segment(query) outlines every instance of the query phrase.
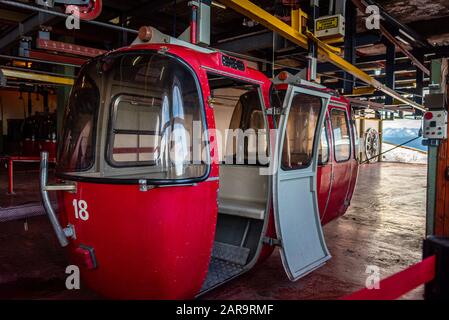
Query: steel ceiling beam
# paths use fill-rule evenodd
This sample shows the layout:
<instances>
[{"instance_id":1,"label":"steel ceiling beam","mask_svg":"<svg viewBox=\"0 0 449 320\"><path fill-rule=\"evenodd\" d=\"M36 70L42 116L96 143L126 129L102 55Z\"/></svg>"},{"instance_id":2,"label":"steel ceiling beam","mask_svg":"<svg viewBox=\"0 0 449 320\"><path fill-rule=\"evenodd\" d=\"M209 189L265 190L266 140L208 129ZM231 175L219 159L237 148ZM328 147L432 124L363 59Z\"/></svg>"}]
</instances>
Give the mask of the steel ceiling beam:
<instances>
[{"instance_id":1,"label":"steel ceiling beam","mask_svg":"<svg viewBox=\"0 0 449 320\"><path fill-rule=\"evenodd\" d=\"M3 67L0 69L7 78L31 80L48 83L65 85L69 86L73 86L74 82L74 79L55 75L32 72L30 70L24 71L16 69L6 68Z\"/></svg>"},{"instance_id":2,"label":"steel ceiling beam","mask_svg":"<svg viewBox=\"0 0 449 320\"><path fill-rule=\"evenodd\" d=\"M415 66L409 61L403 62L399 62L399 60L396 60L395 67L395 72L402 71L413 71L415 70ZM323 73L338 72L339 68L330 63L322 63L318 65L318 72ZM384 69L381 67L376 67L362 66L364 67L359 66L359 68L365 71L367 71L367 69ZM361 63L357 61L356 65L360 65Z\"/></svg>"},{"instance_id":3,"label":"steel ceiling beam","mask_svg":"<svg viewBox=\"0 0 449 320\"><path fill-rule=\"evenodd\" d=\"M36 29L41 25L45 25L54 18L54 16L46 13L38 12L38 13L29 18L23 22L16 25L16 27L0 39L0 50L3 50L19 39L24 35Z\"/></svg>"},{"instance_id":4,"label":"steel ceiling beam","mask_svg":"<svg viewBox=\"0 0 449 320\"><path fill-rule=\"evenodd\" d=\"M308 38L304 35L287 24L258 6L247 0L220 0L221 3L253 20L258 22L267 28L277 33L296 44L304 48L308 48ZM425 107L415 102L401 96L402 95L387 87L358 68L351 64L335 53L325 44L319 41L317 41L319 55L340 68L344 71L351 74L358 79L368 84L403 103L411 106L416 109L424 111Z\"/></svg>"},{"instance_id":5,"label":"steel ceiling beam","mask_svg":"<svg viewBox=\"0 0 449 320\"><path fill-rule=\"evenodd\" d=\"M271 49L273 45L273 37L272 32L258 32L254 33L251 33L237 37L233 39L218 42L213 45L214 48L230 51L238 52L242 53L247 52L254 50ZM363 34L356 34L355 44L357 48L374 44L380 42L381 36L377 34L367 33ZM298 48L292 47L290 48L284 48L287 56L290 52L290 51L294 52Z\"/></svg>"},{"instance_id":6,"label":"steel ceiling beam","mask_svg":"<svg viewBox=\"0 0 449 320\"><path fill-rule=\"evenodd\" d=\"M426 38L421 35L411 28L403 24L382 9L382 7L372 0L362 0L368 5L375 5L380 8L382 12L381 13L382 17L388 24L392 26L393 30L394 28L398 34L400 29L407 34L412 37L415 41L415 43L422 47L430 47L430 45Z\"/></svg>"},{"instance_id":7,"label":"steel ceiling beam","mask_svg":"<svg viewBox=\"0 0 449 320\"><path fill-rule=\"evenodd\" d=\"M430 70L421 63L407 48L402 42L398 40L381 24L380 25L380 31L384 37L397 47L420 69L427 75L430 75ZM352 0L352 2L361 12L365 12L367 5L366 5L360 0Z\"/></svg>"},{"instance_id":8,"label":"steel ceiling beam","mask_svg":"<svg viewBox=\"0 0 449 320\"><path fill-rule=\"evenodd\" d=\"M70 15L55 10L51 10L23 3L6 0L0 0L0 4L37 12L46 17L50 17L54 16L66 19ZM128 28L115 25L114 24L106 23L94 20L81 20L81 22L114 30L118 31L127 32L133 34L138 34L138 30ZM29 19L36 19L33 17Z\"/></svg>"}]
</instances>

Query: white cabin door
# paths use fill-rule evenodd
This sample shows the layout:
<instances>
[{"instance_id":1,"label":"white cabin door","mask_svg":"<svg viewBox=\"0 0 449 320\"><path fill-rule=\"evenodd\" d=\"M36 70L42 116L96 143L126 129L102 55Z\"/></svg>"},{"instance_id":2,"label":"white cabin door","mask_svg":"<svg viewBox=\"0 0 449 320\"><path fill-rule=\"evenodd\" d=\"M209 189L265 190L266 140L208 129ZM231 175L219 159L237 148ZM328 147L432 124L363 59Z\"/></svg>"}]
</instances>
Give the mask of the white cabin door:
<instances>
[{"instance_id":1,"label":"white cabin door","mask_svg":"<svg viewBox=\"0 0 449 320\"><path fill-rule=\"evenodd\" d=\"M325 241L320 221L317 197L317 181L318 149L320 133L324 120L330 96L314 89L294 86L289 86L279 121L279 129L276 135L273 166L276 170L273 175L273 202L274 206L277 236L280 241L282 262L289 278L294 281L323 265L330 257Z\"/></svg>"}]
</instances>

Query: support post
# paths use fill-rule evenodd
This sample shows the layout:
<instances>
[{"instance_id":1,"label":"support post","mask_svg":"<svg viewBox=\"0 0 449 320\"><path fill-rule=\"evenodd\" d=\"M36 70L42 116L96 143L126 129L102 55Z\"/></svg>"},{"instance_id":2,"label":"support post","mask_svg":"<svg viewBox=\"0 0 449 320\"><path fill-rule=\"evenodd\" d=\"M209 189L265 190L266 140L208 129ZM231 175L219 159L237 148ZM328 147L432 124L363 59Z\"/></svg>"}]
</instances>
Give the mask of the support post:
<instances>
[{"instance_id":1,"label":"support post","mask_svg":"<svg viewBox=\"0 0 449 320\"><path fill-rule=\"evenodd\" d=\"M13 191L14 186L13 179L13 162L12 158L9 158L8 161L8 193L9 195L13 195L14 193L14 189Z\"/></svg>"},{"instance_id":2,"label":"support post","mask_svg":"<svg viewBox=\"0 0 449 320\"><path fill-rule=\"evenodd\" d=\"M395 89L395 67L396 49L395 45L386 40L384 43L386 47L386 72L385 85L389 88L393 90ZM393 105L394 101L392 97L391 96L387 96L385 102L386 105Z\"/></svg>"},{"instance_id":3,"label":"support post","mask_svg":"<svg viewBox=\"0 0 449 320\"><path fill-rule=\"evenodd\" d=\"M438 145L428 145L428 163L427 174L428 178L427 187L427 194L426 217L426 235L435 235L435 221L436 201L437 169L438 149Z\"/></svg>"},{"instance_id":4,"label":"support post","mask_svg":"<svg viewBox=\"0 0 449 320\"><path fill-rule=\"evenodd\" d=\"M423 104L423 97L424 77L424 73L420 68L416 67L416 90L415 92L416 94L414 98L415 102L419 104ZM424 54L421 52L416 55L418 60L422 63L424 63Z\"/></svg>"},{"instance_id":5,"label":"support post","mask_svg":"<svg viewBox=\"0 0 449 320\"><path fill-rule=\"evenodd\" d=\"M345 22L346 26L345 33L344 52L344 56L345 60L355 66L356 60L356 46L357 10L354 4L350 1L346 1L346 13ZM344 90L344 94L352 94L355 81L354 76L349 73L345 72L344 75L344 82L343 86Z\"/></svg>"},{"instance_id":6,"label":"support post","mask_svg":"<svg viewBox=\"0 0 449 320\"><path fill-rule=\"evenodd\" d=\"M428 155L428 174L427 207L427 235L444 236L449 237L449 182L448 178L449 158L449 146L447 140L429 140ZM447 60L443 59L432 60L432 70L430 86L430 94L439 94L443 93L447 96L447 85L446 81L447 73ZM439 108L448 110L448 105L442 102ZM443 73L445 70L446 74Z\"/></svg>"},{"instance_id":7,"label":"support post","mask_svg":"<svg viewBox=\"0 0 449 320\"><path fill-rule=\"evenodd\" d=\"M120 47L124 47L128 45L129 45L128 40L128 34L127 32L123 30L123 31L119 33L119 41ZM121 26L125 28L127 25L128 15L125 13L127 12L122 12L119 18L119 23Z\"/></svg>"},{"instance_id":8,"label":"support post","mask_svg":"<svg viewBox=\"0 0 449 320\"><path fill-rule=\"evenodd\" d=\"M195 45L197 44L197 29L198 11L198 7L196 4L192 3L191 6L191 15L190 34L190 42Z\"/></svg>"},{"instance_id":9,"label":"support post","mask_svg":"<svg viewBox=\"0 0 449 320\"><path fill-rule=\"evenodd\" d=\"M436 256L435 271L435 279L425 285L425 300L445 300L449 299L449 238L441 237L428 237L423 244L423 259L434 255Z\"/></svg>"},{"instance_id":10,"label":"support post","mask_svg":"<svg viewBox=\"0 0 449 320\"><path fill-rule=\"evenodd\" d=\"M310 81L315 81L317 74L317 68L318 48L316 43L310 39L308 41L308 50L309 54L308 57L307 80ZM315 29L315 21L319 16L319 0L310 0L311 12L308 23L308 28L310 32L314 33Z\"/></svg>"},{"instance_id":11,"label":"support post","mask_svg":"<svg viewBox=\"0 0 449 320\"><path fill-rule=\"evenodd\" d=\"M365 153L363 151L365 147L365 133L366 129L365 124L365 115L364 113L361 119L360 118L360 122L359 143L359 161L360 163L364 161L364 155Z\"/></svg>"},{"instance_id":12,"label":"support post","mask_svg":"<svg viewBox=\"0 0 449 320\"><path fill-rule=\"evenodd\" d=\"M378 162L382 162L383 144L383 118L382 113L379 118L378 125L379 143L379 151Z\"/></svg>"}]
</instances>

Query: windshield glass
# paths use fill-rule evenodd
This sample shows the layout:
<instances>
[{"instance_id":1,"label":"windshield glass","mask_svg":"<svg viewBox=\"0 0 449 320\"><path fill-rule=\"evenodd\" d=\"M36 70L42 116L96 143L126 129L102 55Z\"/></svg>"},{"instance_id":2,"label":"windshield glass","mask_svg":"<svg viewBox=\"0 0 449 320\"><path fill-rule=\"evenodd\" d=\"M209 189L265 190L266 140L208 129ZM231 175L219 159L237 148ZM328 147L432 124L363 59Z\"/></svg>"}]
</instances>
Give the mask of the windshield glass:
<instances>
[{"instance_id":1,"label":"windshield glass","mask_svg":"<svg viewBox=\"0 0 449 320\"><path fill-rule=\"evenodd\" d=\"M79 172L88 170L94 165L94 159L95 129L100 100L100 93L97 85L93 78L94 72L92 63L83 69L72 90L65 116L62 137L60 140L58 151L58 169L68 172Z\"/></svg>"},{"instance_id":2,"label":"windshield glass","mask_svg":"<svg viewBox=\"0 0 449 320\"><path fill-rule=\"evenodd\" d=\"M62 149L61 156L65 171L81 170L89 167L89 159L93 158L94 150L102 150L96 157L97 166L89 171L89 177L113 178L115 179L180 180L203 177L206 173L208 153L204 157L206 144L203 135L205 128L202 105L196 78L188 66L172 56L151 52L129 52L107 56L96 61L93 67L96 71L93 84L86 80L77 83L73 91L64 127L65 137ZM93 106L99 104L101 100L100 113L105 119L98 120L104 125L99 125L98 136L105 139L99 139L99 146L95 146L95 128L90 122L97 123ZM89 97L82 98L83 92L87 90L93 91L95 87L100 87L99 94L89 92ZM89 116L81 111L89 110ZM90 78L85 73L81 78ZM76 117L78 121L70 121Z\"/></svg>"}]
</instances>

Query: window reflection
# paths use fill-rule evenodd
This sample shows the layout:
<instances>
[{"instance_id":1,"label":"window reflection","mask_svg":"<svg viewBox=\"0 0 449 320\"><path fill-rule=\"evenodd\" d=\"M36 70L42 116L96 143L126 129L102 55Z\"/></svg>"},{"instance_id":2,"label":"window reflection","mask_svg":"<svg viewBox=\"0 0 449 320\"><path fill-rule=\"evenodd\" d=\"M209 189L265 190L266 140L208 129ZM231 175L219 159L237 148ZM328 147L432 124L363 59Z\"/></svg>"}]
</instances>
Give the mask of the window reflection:
<instances>
[{"instance_id":1,"label":"window reflection","mask_svg":"<svg viewBox=\"0 0 449 320\"><path fill-rule=\"evenodd\" d=\"M347 119L347 115L346 111L338 109L332 109L331 114L331 122L334 141L335 159L338 162L346 161L349 160L351 151L350 144L350 138L349 127Z\"/></svg>"},{"instance_id":2,"label":"window reflection","mask_svg":"<svg viewBox=\"0 0 449 320\"><path fill-rule=\"evenodd\" d=\"M294 96L292 101L288 118L282 154L282 169L289 170L307 167L311 164L313 157L313 148L315 139L315 135L322 105L322 99L318 97L300 93Z\"/></svg>"}]
</instances>

